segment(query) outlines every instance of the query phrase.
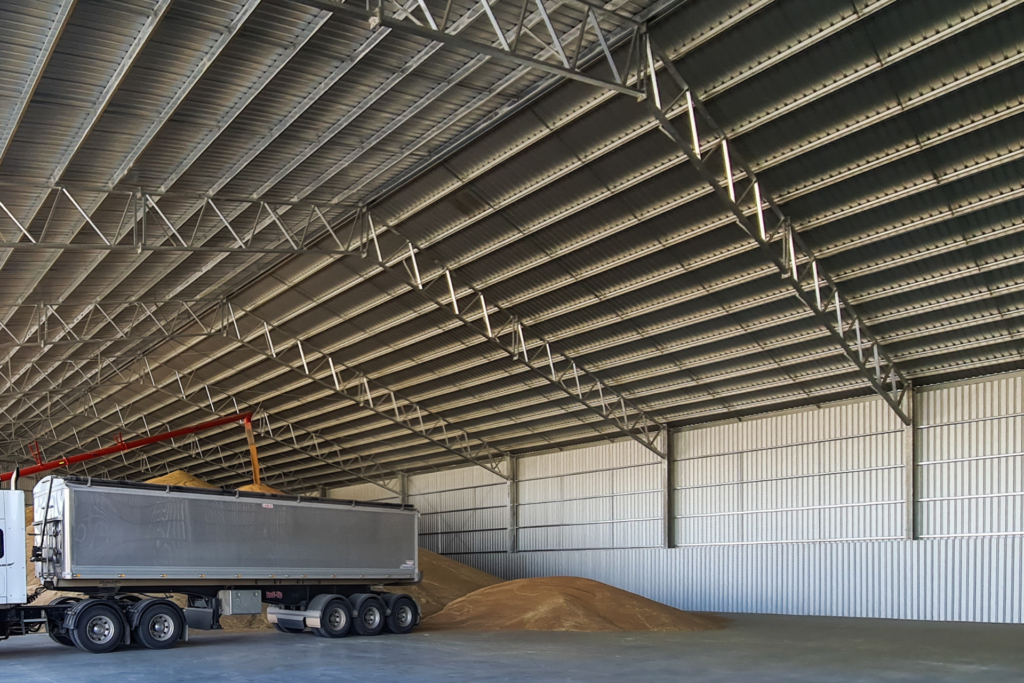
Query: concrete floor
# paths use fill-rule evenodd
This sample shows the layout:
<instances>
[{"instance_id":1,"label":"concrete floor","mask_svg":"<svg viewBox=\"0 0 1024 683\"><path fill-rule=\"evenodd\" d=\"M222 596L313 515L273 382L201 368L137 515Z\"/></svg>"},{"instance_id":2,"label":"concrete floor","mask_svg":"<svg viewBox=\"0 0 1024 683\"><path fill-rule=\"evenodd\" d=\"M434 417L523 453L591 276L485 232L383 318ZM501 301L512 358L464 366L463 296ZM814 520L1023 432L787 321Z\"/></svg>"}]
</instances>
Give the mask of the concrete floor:
<instances>
[{"instance_id":1,"label":"concrete floor","mask_svg":"<svg viewBox=\"0 0 1024 683\"><path fill-rule=\"evenodd\" d=\"M1024 626L1014 626L748 615L734 615L735 622L727 630L701 633L637 634L415 632L411 635L327 640L308 635L290 636L273 632L227 633L193 633L192 641L166 653L133 648L97 656L54 645L45 635L14 638L0 644L0 671L5 682L70 681L85 683L152 681L338 681L430 683L440 681L609 681L639 683L656 681L807 682L891 681L940 683L948 681L995 682L1024 680Z\"/></svg>"}]
</instances>

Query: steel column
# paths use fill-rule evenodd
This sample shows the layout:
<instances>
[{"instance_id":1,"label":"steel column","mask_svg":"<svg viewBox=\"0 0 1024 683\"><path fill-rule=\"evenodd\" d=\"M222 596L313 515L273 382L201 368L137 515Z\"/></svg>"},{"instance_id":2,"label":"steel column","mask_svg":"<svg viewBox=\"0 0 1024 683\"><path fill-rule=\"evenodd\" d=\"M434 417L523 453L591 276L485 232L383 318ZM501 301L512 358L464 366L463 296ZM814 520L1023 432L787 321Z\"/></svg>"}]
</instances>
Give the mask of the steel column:
<instances>
[{"instance_id":1,"label":"steel column","mask_svg":"<svg viewBox=\"0 0 1024 683\"><path fill-rule=\"evenodd\" d=\"M662 462L663 478L663 547L670 548L675 546L676 517L677 513L674 489L675 472L677 467L675 450L673 443L671 431L666 427L659 434L659 442L665 453L665 457Z\"/></svg>"},{"instance_id":2,"label":"steel column","mask_svg":"<svg viewBox=\"0 0 1024 683\"><path fill-rule=\"evenodd\" d=\"M518 459L510 456L505 459L508 476L507 483L508 503L507 540L507 553L518 553L518 505Z\"/></svg>"},{"instance_id":3,"label":"steel column","mask_svg":"<svg viewBox=\"0 0 1024 683\"><path fill-rule=\"evenodd\" d=\"M918 494L917 451L917 418L915 408L915 394L912 384L908 382L905 410L911 421L903 426L902 445L904 469L903 491L904 507L904 536L906 540L914 540L918 538L917 506Z\"/></svg>"}]
</instances>

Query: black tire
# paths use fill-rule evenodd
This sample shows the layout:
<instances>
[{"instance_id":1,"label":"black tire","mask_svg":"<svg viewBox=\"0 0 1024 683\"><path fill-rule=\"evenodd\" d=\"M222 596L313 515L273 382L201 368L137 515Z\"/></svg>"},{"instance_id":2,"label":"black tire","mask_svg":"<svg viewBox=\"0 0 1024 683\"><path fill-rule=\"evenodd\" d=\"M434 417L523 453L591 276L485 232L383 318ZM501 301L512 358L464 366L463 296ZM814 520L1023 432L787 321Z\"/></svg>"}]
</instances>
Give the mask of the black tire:
<instances>
[{"instance_id":1,"label":"black tire","mask_svg":"<svg viewBox=\"0 0 1024 683\"><path fill-rule=\"evenodd\" d=\"M48 620L46 627L47 633L51 640L63 646L74 647L75 644L68 635L64 633L59 624L54 620ZM78 603L82 599L74 597L65 596L59 597L51 601L48 605L59 605Z\"/></svg>"},{"instance_id":2,"label":"black tire","mask_svg":"<svg viewBox=\"0 0 1024 683\"><path fill-rule=\"evenodd\" d=\"M95 604L85 609L78 617L75 628L69 631L70 638L77 647L86 652L97 654L110 652L123 642L124 628L122 617L115 608L104 604Z\"/></svg>"},{"instance_id":3,"label":"black tire","mask_svg":"<svg viewBox=\"0 0 1024 683\"><path fill-rule=\"evenodd\" d=\"M75 643L67 636L61 633L51 626L50 622L47 623L47 634L52 641L63 646L74 647Z\"/></svg>"},{"instance_id":4,"label":"black tire","mask_svg":"<svg viewBox=\"0 0 1024 683\"><path fill-rule=\"evenodd\" d=\"M385 607L383 601L375 595L363 594L353 596L353 604L355 615L353 622L353 627L357 634L364 636L376 636L383 630L385 623Z\"/></svg>"},{"instance_id":5,"label":"black tire","mask_svg":"<svg viewBox=\"0 0 1024 683\"><path fill-rule=\"evenodd\" d=\"M291 634L298 634L302 633L305 629L301 629L286 627L281 625L277 623L274 623L273 626L276 630L282 633Z\"/></svg>"},{"instance_id":6,"label":"black tire","mask_svg":"<svg viewBox=\"0 0 1024 683\"><path fill-rule=\"evenodd\" d=\"M405 595L400 595L392 600L390 606L390 614L386 617L385 626L387 631L396 634L405 634L411 632L419 620L419 612L418 607L413 599Z\"/></svg>"},{"instance_id":7,"label":"black tire","mask_svg":"<svg viewBox=\"0 0 1024 683\"><path fill-rule=\"evenodd\" d=\"M148 649L161 650L173 647L179 640L183 631L183 625L181 617L177 610L166 604L156 604L146 609L141 616L133 634L136 641Z\"/></svg>"},{"instance_id":8,"label":"black tire","mask_svg":"<svg viewBox=\"0 0 1024 683\"><path fill-rule=\"evenodd\" d=\"M347 599L340 597L329 601L322 610L321 627L313 629L314 633L320 637L333 638L342 638L348 634L352 626L352 606Z\"/></svg>"}]
</instances>

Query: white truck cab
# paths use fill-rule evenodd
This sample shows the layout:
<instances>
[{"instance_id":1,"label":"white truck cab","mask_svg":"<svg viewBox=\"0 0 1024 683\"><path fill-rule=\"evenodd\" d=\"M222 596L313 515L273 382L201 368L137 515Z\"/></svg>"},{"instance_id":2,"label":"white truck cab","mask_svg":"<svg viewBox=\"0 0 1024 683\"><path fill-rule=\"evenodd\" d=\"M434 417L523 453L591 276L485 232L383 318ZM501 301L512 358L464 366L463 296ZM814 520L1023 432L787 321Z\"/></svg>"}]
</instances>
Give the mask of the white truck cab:
<instances>
[{"instance_id":1,"label":"white truck cab","mask_svg":"<svg viewBox=\"0 0 1024 683\"><path fill-rule=\"evenodd\" d=\"M24 492L16 490L0 490L0 605L19 605L27 602L25 501Z\"/></svg>"}]
</instances>

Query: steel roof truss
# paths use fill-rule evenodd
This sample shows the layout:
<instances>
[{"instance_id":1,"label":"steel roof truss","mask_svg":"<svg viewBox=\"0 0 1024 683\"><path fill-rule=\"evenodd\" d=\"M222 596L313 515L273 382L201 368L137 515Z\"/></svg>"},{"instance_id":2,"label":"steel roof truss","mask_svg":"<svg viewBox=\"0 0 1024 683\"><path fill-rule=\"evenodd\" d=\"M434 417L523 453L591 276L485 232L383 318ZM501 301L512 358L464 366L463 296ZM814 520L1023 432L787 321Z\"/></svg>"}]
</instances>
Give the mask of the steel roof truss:
<instances>
[{"instance_id":1,"label":"steel roof truss","mask_svg":"<svg viewBox=\"0 0 1024 683\"><path fill-rule=\"evenodd\" d=\"M729 139L688 85L670 58L659 49L647 32L640 37L650 58L648 67L653 72L644 81L647 92L645 103L665 134L680 148L742 228L769 257L783 279L826 329L858 372L906 424L911 423L903 400L908 396L909 381L822 266L811 248L792 227L792 223L758 180L751 168L730 143ZM662 90L668 84L659 82L655 72L654 56L659 59L669 79L681 92L687 94L690 129L682 132L658 104L663 101ZM700 139L700 128L717 143L714 150L702 159L692 142ZM712 153L717 153L720 171L714 170ZM751 207L746 200L752 194L755 205ZM742 171L742 179L733 170Z\"/></svg>"},{"instance_id":2,"label":"steel roof truss","mask_svg":"<svg viewBox=\"0 0 1024 683\"><path fill-rule=\"evenodd\" d=\"M331 393L336 394L378 415L469 463L482 467L502 478L507 478L500 470L500 458L508 455L503 450L400 394L383 384L350 367L309 343L305 342L236 304L229 311L233 319L231 327L224 330L237 329L236 309L258 323L253 335L242 334L236 341L270 361L306 378ZM306 365L289 360L285 353L292 345L301 350L300 357L319 355L320 362L311 369ZM330 378L326 377L321 370L330 367ZM255 342L259 339L264 339L266 348ZM279 339L274 345L273 336Z\"/></svg>"},{"instance_id":3,"label":"steel roof truss","mask_svg":"<svg viewBox=\"0 0 1024 683\"><path fill-rule=\"evenodd\" d=\"M50 224L61 198L65 198L99 238L101 242L48 237L52 232L44 228L37 240L0 199L0 228L7 221L12 222L20 234L9 240L0 232L0 250L23 250L154 252L208 253L213 254L244 252L256 254L304 254L346 256L362 255L361 246L343 246L324 217L320 206L306 202L293 203L269 202L260 197L226 198L196 195L196 223L188 239L183 235L184 221L177 227L157 204L163 196L186 197L178 194L156 195L143 192L110 193L105 196L113 202L120 193L124 198L124 207L118 211L99 211L99 205L90 215L75 196L78 191L61 185L56 188L42 188L48 192L56 192L46 223ZM227 216L237 217L254 205L257 210L254 227L249 233L247 240L243 240ZM273 223L278 227L285 241L268 246L254 245L253 240L260 227ZM308 217L297 225L291 225L282 219L280 208L308 208ZM222 225L230 234L234 242L211 244L209 238ZM338 248L328 242L313 246L319 236L331 233ZM200 229L208 206L212 212L204 229ZM160 229L155 236L150 228L154 220ZM221 206L229 202L236 207L226 212ZM15 189L18 185L4 185L0 191ZM265 214L269 216L261 226L260 217ZM124 241L129 231L132 239ZM311 220L315 214L320 221Z\"/></svg>"},{"instance_id":4,"label":"steel roof truss","mask_svg":"<svg viewBox=\"0 0 1024 683\"><path fill-rule=\"evenodd\" d=\"M174 300L110 302L99 301L88 303L46 303L9 307L9 316L19 309L31 310L30 319L37 321L20 337L1 321L0 327L13 341L0 340L0 348L32 347L47 348L58 344L79 346L94 343L107 343L113 341L147 341L162 339L187 339L217 335L214 330L223 326L226 314L223 300L205 299L174 299ZM196 311L204 309L205 324ZM141 325L148 319L155 327ZM119 315L122 322L114 322Z\"/></svg>"},{"instance_id":5,"label":"steel roof truss","mask_svg":"<svg viewBox=\"0 0 1024 683\"><path fill-rule=\"evenodd\" d=\"M493 43L466 39L448 32L448 20L451 8L450 2L439 25L425 1L418 0L418 8L426 21L420 21L413 13L385 0L379 0L363 5L336 0L309 0L309 4L334 11L353 14L367 20L371 28L383 27L439 43L449 48L487 56L639 98L641 93L628 85L616 65L609 47L614 42L597 19L598 14L619 27L633 27L641 25L632 17L578 0L568 0L550 9L542 0L535 0L536 9L550 40L543 40L526 25L526 2L520 9L515 27L502 27L492 8L499 0L478 0L488 21L486 25L494 35ZM593 29L597 37L593 42L597 53L611 64L612 78L586 74L579 66L584 34ZM557 18L559 22L572 24L575 28L576 48L571 62L564 46L567 36L559 35L552 19L552 12L562 10ZM526 54L518 38L525 32L544 48L542 55ZM546 52L558 59L550 61L544 57ZM510 33L514 36L511 44L506 35Z\"/></svg>"},{"instance_id":6,"label":"steel roof truss","mask_svg":"<svg viewBox=\"0 0 1024 683\"><path fill-rule=\"evenodd\" d=\"M457 279L449 268L431 261L435 273L425 285L417 259L418 249L408 240L405 247L396 252L397 261L403 268L396 268L395 258L379 260L380 267L398 277L423 299L448 313L468 329L487 339L491 346L502 351L507 357L558 389L621 434L635 440L662 458L667 456L657 444L657 436L662 427L642 410L562 351L555 351L546 339L527 325L515 314L494 303L488 304L483 293L470 284L456 285ZM371 219L368 215L366 222L374 235ZM393 226L389 229L397 235L402 236Z\"/></svg>"}]
</instances>

